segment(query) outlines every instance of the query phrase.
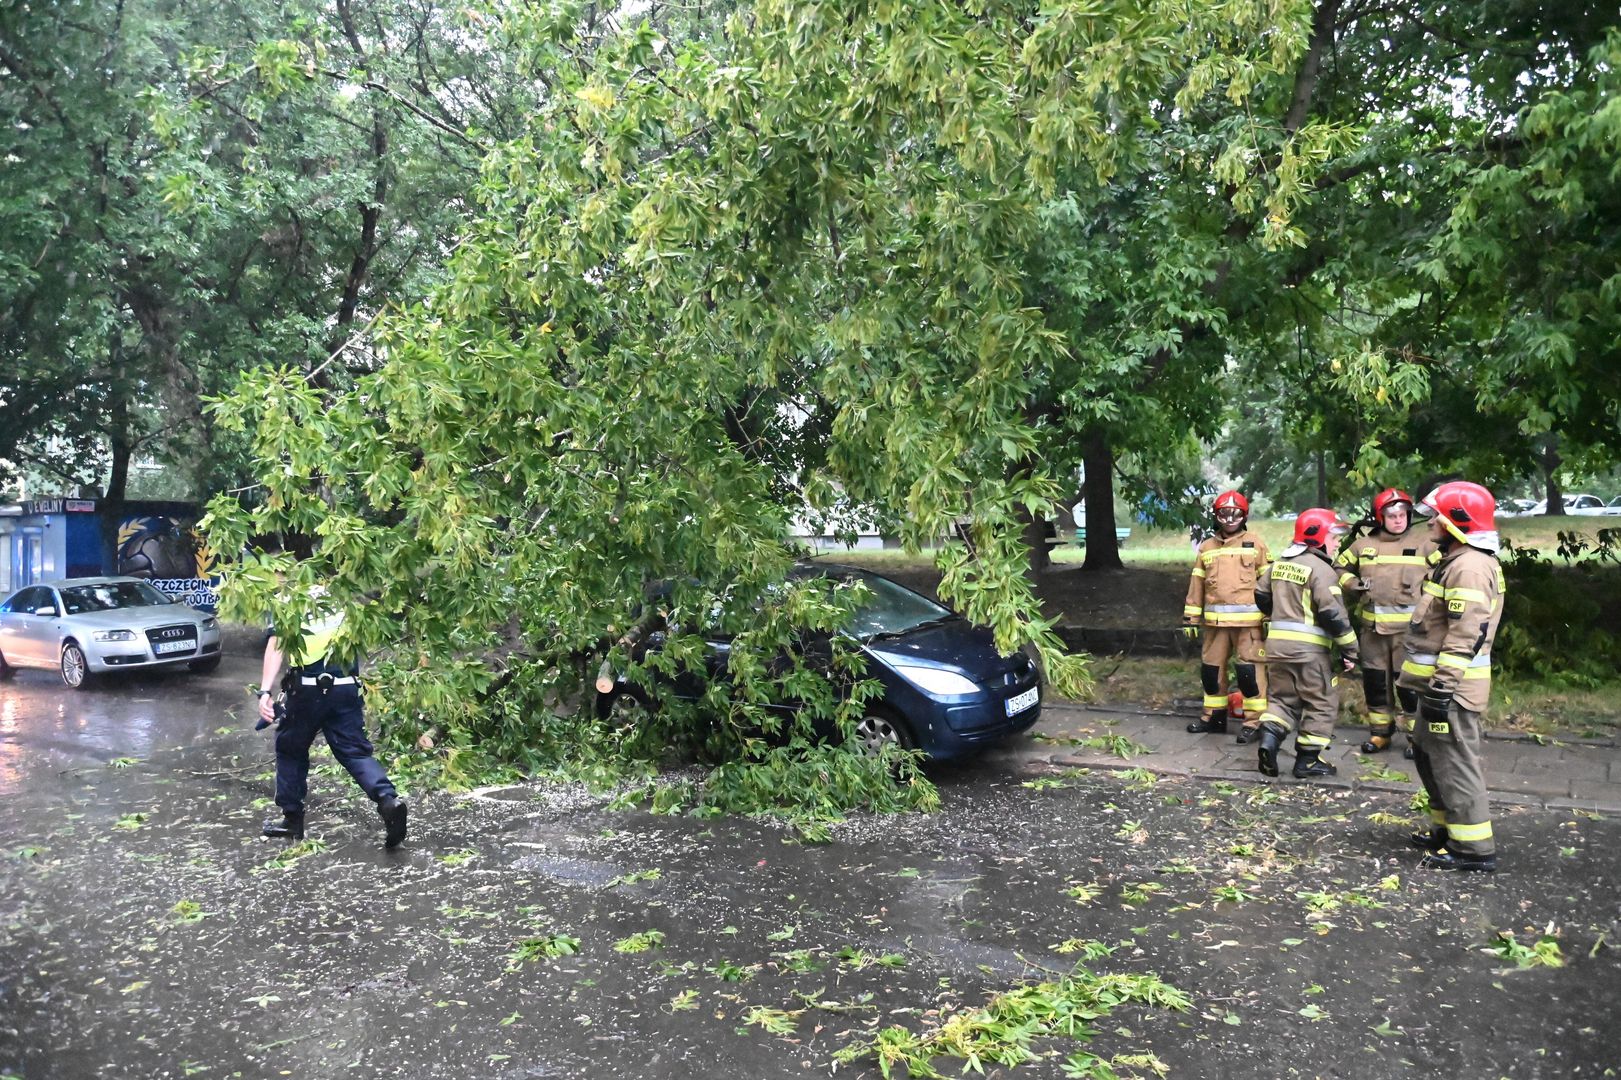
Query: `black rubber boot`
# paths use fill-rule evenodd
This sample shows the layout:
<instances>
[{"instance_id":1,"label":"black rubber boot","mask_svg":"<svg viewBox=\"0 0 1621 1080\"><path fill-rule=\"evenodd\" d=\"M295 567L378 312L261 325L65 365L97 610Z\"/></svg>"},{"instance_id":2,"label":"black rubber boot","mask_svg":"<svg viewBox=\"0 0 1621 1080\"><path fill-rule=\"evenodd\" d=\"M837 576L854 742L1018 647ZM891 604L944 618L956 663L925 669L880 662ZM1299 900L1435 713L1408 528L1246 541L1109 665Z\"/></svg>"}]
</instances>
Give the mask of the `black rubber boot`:
<instances>
[{"instance_id":1,"label":"black rubber boot","mask_svg":"<svg viewBox=\"0 0 1621 1080\"><path fill-rule=\"evenodd\" d=\"M287 839L296 841L304 839L304 822L305 816L302 811L286 811L279 817L267 818L263 826L262 835L269 838Z\"/></svg>"},{"instance_id":2,"label":"black rubber boot","mask_svg":"<svg viewBox=\"0 0 1621 1080\"><path fill-rule=\"evenodd\" d=\"M1202 720L1189 723L1185 729L1190 733L1224 733L1228 730L1226 709L1218 709L1213 711L1208 721Z\"/></svg>"},{"instance_id":3,"label":"black rubber boot","mask_svg":"<svg viewBox=\"0 0 1621 1080\"><path fill-rule=\"evenodd\" d=\"M1368 754L1380 753L1391 746L1394 737L1393 732L1371 734L1369 739L1362 744L1361 751Z\"/></svg>"},{"instance_id":4,"label":"black rubber boot","mask_svg":"<svg viewBox=\"0 0 1621 1080\"><path fill-rule=\"evenodd\" d=\"M405 838L407 833L408 807L405 799L393 794L383 796L378 803L378 812L385 825L384 847L390 849L397 847Z\"/></svg>"},{"instance_id":5,"label":"black rubber boot","mask_svg":"<svg viewBox=\"0 0 1621 1080\"><path fill-rule=\"evenodd\" d=\"M1245 745L1253 741L1258 737L1260 730L1260 724L1251 725L1246 724L1241 726L1235 740L1236 745Z\"/></svg>"},{"instance_id":6,"label":"black rubber boot","mask_svg":"<svg viewBox=\"0 0 1621 1080\"><path fill-rule=\"evenodd\" d=\"M1428 832L1410 834L1408 840L1409 845L1414 848L1432 853L1439 852L1444 846L1448 837L1448 832L1444 826L1432 826Z\"/></svg>"},{"instance_id":7,"label":"black rubber boot","mask_svg":"<svg viewBox=\"0 0 1621 1080\"><path fill-rule=\"evenodd\" d=\"M1277 762L1277 753L1285 735L1264 724L1261 728L1257 747L1259 771L1264 775L1276 778L1279 774Z\"/></svg>"},{"instance_id":8,"label":"black rubber boot","mask_svg":"<svg viewBox=\"0 0 1621 1080\"><path fill-rule=\"evenodd\" d=\"M1403 756L1405 760L1415 760L1415 747L1410 741L1403 751Z\"/></svg>"},{"instance_id":9,"label":"black rubber boot","mask_svg":"<svg viewBox=\"0 0 1621 1080\"><path fill-rule=\"evenodd\" d=\"M1497 868L1496 854L1482 855L1465 854L1443 850L1428 854L1419 862L1422 868L1435 870L1457 872L1477 872L1494 873Z\"/></svg>"},{"instance_id":10,"label":"black rubber boot","mask_svg":"<svg viewBox=\"0 0 1621 1080\"><path fill-rule=\"evenodd\" d=\"M1337 775L1337 767L1320 759L1321 750L1317 748L1298 749L1292 774L1297 780Z\"/></svg>"}]
</instances>

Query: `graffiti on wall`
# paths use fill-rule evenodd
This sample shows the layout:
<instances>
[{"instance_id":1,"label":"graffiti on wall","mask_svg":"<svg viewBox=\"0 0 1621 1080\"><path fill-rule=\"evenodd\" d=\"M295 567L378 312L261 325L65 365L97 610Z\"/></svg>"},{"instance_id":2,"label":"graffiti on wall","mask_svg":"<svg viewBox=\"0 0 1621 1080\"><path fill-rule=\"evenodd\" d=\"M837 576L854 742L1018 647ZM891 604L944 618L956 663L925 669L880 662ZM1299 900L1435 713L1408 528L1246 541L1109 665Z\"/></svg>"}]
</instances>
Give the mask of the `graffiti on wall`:
<instances>
[{"instance_id":1,"label":"graffiti on wall","mask_svg":"<svg viewBox=\"0 0 1621 1080\"><path fill-rule=\"evenodd\" d=\"M120 523L117 539L117 574L145 578L163 592L192 606L211 610L217 606L219 578L215 571L216 556L192 520L168 515L141 515L128 518Z\"/></svg>"}]
</instances>

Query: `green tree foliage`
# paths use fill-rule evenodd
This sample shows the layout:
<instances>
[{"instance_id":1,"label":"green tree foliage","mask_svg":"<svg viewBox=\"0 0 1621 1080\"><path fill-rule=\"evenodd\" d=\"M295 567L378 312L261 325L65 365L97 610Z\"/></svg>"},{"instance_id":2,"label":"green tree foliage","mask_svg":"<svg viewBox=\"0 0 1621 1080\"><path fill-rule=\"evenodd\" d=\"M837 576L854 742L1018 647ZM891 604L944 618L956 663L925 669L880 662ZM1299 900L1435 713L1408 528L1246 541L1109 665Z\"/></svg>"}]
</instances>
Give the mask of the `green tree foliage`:
<instances>
[{"instance_id":1,"label":"green tree foliage","mask_svg":"<svg viewBox=\"0 0 1621 1080\"><path fill-rule=\"evenodd\" d=\"M1310 94L1293 99L1318 121L1357 133L1321 163L1312 200L1301 205L1291 258L1254 266L1246 287L1256 299L1232 320L1245 366L1246 409L1263 410L1298 459L1322 454L1330 499L1451 469L1494 483L1557 467L1559 453L1589 466L1615 458L1618 442L1615 278L1616 14L1591 5L1469 3L1440 10L1325 0L1317 6L1315 41L1324 44Z\"/></svg>"},{"instance_id":2,"label":"green tree foliage","mask_svg":"<svg viewBox=\"0 0 1621 1080\"><path fill-rule=\"evenodd\" d=\"M131 457L146 456L178 465L199 493L217 489L241 467L240 443L221 438L201 409L201 397L225 389L242 369L272 361L316 370L330 383L347 383L345 368L370 365L369 342L353 333L392 298L417 296L439 270L468 207L485 140L510 135L535 92L469 34L460 9L442 9L429 0L347 0L337 3L187 5L165 0L72 0L11 5L0 16L0 104L7 164L0 176L0 222L8 237L0 262L0 458L122 495Z\"/></svg>"},{"instance_id":3,"label":"green tree foliage","mask_svg":"<svg viewBox=\"0 0 1621 1080\"><path fill-rule=\"evenodd\" d=\"M377 338L385 363L347 394L324 395L291 370L256 375L220 407L220 423L253 438L263 487L254 506L218 499L211 515L216 547L235 551L255 533L297 529L322 539L316 558L303 564L249 559L227 597L236 612L270 607L278 568L298 583L331 582L358 650L394 644L404 660L386 679L401 739L434 725L457 750L514 758L545 745L578 751L618 736L561 722L582 670L645 605L649 582L666 582L672 634L662 663L699 666L695 628L708 620L735 632L729 684L710 688L703 740L722 755L766 768L755 732L774 728L766 706L785 692L847 722L860 701L818 683L791 646L802 629L835 626L850 598L805 587L776 588L790 565L786 521L801 506L837 518L846 504L879 506L914 548L965 522L966 542L944 548L942 593L1008 649L1038 649L1056 688L1074 690L1083 676L1042 617L1023 571L1020 513L1049 510L1059 485L1043 460L1031 398L1106 361L1102 348L1071 356L1065 335L1033 301L1041 208L1065 189L1090 208L1117 176L1138 177L1157 113L1246 97L1263 72L1288 68L1307 40L1298 4L1154 5L766 2L733 16L717 36L673 43L649 23L618 29L581 3L504 10L490 48L513 56L550 91L521 134L492 147L475 191L480 211L431 302L383 325ZM1283 230L1292 197L1282 188L1249 196L1262 229ZM1210 174L1231 151L1211 142L1186 169ZM801 729L789 752L816 761Z\"/></svg>"}]
</instances>

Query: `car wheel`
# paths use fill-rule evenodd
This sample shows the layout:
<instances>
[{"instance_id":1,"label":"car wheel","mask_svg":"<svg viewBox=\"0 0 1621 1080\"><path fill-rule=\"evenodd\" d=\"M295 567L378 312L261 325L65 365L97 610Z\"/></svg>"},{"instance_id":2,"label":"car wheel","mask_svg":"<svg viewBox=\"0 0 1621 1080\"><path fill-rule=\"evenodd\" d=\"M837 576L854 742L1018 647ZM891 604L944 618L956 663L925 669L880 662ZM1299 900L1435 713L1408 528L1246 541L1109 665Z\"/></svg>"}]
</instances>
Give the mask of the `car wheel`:
<instances>
[{"instance_id":1,"label":"car wheel","mask_svg":"<svg viewBox=\"0 0 1621 1080\"><path fill-rule=\"evenodd\" d=\"M881 752L886 745L904 750L916 748L916 740L909 726L897 716L886 711L869 707L854 727L854 735L863 751L875 756Z\"/></svg>"},{"instance_id":2,"label":"car wheel","mask_svg":"<svg viewBox=\"0 0 1621 1080\"><path fill-rule=\"evenodd\" d=\"M16 673L16 668L8 664L5 659L3 654L0 654L0 680L6 680L12 678Z\"/></svg>"},{"instance_id":3,"label":"car wheel","mask_svg":"<svg viewBox=\"0 0 1621 1080\"><path fill-rule=\"evenodd\" d=\"M214 671L219 668L222 658L222 654L217 654L200 660L191 661L188 665L189 671L199 674L206 674Z\"/></svg>"},{"instance_id":4,"label":"car wheel","mask_svg":"<svg viewBox=\"0 0 1621 1080\"><path fill-rule=\"evenodd\" d=\"M91 685L92 679L87 660L79 645L70 641L63 647L60 668L63 681L68 687L78 690L86 689Z\"/></svg>"}]
</instances>

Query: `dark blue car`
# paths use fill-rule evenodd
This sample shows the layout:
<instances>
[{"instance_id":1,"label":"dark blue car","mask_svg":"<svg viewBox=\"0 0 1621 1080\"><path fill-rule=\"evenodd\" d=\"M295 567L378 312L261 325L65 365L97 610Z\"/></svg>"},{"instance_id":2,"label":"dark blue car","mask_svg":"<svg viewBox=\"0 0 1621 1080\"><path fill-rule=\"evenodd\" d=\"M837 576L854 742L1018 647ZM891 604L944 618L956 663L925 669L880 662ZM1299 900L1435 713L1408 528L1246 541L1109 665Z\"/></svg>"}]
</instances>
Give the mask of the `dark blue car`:
<instances>
[{"instance_id":1,"label":"dark blue car","mask_svg":"<svg viewBox=\"0 0 1621 1080\"><path fill-rule=\"evenodd\" d=\"M870 594L846 632L860 643L867 662L866 675L882 684L882 693L868 702L854 734L874 752L887 743L918 750L935 760L963 757L1031 727L1039 717L1042 691L1038 669L1025 654L1000 655L990 630L974 625L942 605L880 575L849 566L813 563L796 567L795 576L821 575L865 583ZM599 706L606 708L640 695L621 675ZM717 673L723 672L731 643L719 638L709 642Z\"/></svg>"}]
</instances>

